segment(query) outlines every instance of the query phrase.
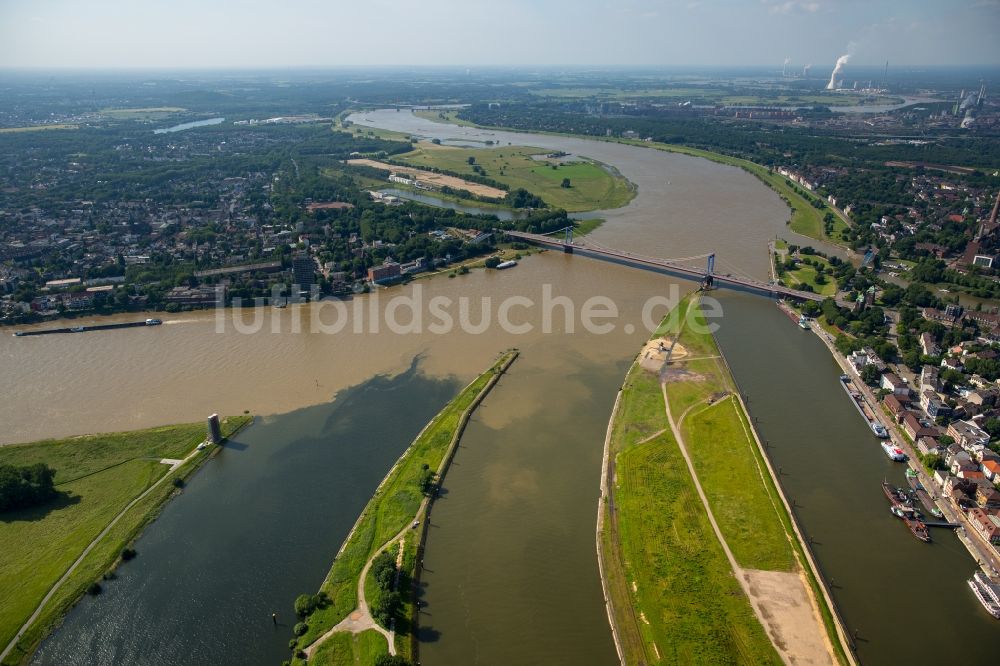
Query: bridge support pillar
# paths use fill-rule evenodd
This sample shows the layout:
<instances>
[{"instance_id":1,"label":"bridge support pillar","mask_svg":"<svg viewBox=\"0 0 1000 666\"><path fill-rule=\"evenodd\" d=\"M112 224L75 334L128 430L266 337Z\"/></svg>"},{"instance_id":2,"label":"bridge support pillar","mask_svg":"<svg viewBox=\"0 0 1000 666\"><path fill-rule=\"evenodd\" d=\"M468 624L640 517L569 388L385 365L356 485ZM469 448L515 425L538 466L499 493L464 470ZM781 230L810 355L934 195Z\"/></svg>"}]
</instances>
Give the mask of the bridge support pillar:
<instances>
[{"instance_id":1,"label":"bridge support pillar","mask_svg":"<svg viewBox=\"0 0 1000 666\"><path fill-rule=\"evenodd\" d=\"M563 252L568 254L572 254L574 250L572 246L570 245L564 245L563 248Z\"/></svg>"}]
</instances>

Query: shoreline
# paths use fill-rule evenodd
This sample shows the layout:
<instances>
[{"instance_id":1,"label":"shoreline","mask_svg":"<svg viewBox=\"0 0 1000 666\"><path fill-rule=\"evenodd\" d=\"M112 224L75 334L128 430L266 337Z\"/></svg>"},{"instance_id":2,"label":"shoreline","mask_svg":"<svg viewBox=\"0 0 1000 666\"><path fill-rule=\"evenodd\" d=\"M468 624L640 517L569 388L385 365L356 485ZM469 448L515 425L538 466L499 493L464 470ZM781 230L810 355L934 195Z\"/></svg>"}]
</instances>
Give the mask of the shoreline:
<instances>
[{"instance_id":1,"label":"shoreline","mask_svg":"<svg viewBox=\"0 0 1000 666\"><path fill-rule=\"evenodd\" d=\"M201 469L204 464L215 457L227 441L255 423L256 419L254 415L240 415L223 419L222 424L231 419L240 419L232 430L226 431L221 443L207 450L205 455L197 455L201 451L197 447L187 454L183 460L172 466L158 479L131 500L103 526L101 530L86 546L77 557L47 591L33 612L0 653L0 663L23 663L31 658L44 640L57 631L66 616L87 593L87 581L77 581L76 588L69 598L61 601L51 617L43 617L54 597L65 584L70 583L73 575L86 561L92 551L104 542L118 522L127 515L169 479L179 479L183 484L152 500L135 525L128 529L121 541L124 547L129 547L139 539L150 524L154 522L167 504L182 492L187 480ZM119 551L115 551L114 557L105 558L97 568L107 574L115 571L123 561ZM13 446L37 444L48 440L19 443ZM14 653L20 654L13 662L6 661ZM37 635L39 620L44 620L44 625L40 626L41 633ZM95 434L83 434L75 437L89 437ZM22 644L26 637L30 637L27 645ZM78 477L70 481L75 481L84 477ZM108 471L104 469L93 473Z\"/></svg>"}]
</instances>

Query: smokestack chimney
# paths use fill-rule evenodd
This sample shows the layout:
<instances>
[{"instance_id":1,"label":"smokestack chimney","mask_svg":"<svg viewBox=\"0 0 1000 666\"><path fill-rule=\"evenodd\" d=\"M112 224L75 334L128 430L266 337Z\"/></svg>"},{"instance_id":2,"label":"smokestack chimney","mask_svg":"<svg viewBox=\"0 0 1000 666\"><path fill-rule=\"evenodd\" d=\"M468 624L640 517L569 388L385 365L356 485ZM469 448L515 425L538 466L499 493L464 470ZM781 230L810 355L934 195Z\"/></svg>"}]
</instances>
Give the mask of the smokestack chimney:
<instances>
[{"instance_id":1,"label":"smokestack chimney","mask_svg":"<svg viewBox=\"0 0 1000 666\"><path fill-rule=\"evenodd\" d=\"M993 208L990 216L989 221L991 225L995 225L997 221L998 213L1000 210L1000 191L999 191Z\"/></svg>"},{"instance_id":2,"label":"smokestack chimney","mask_svg":"<svg viewBox=\"0 0 1000 666\"><path fill-rule=\"evenodd\" d=\"M826 88L828 90L833 90L837 88L837 76L842 73L843 67L848 63L850 56L848 53L839 57L836 63L829 82Z\"/></svg>"}]
</instances>

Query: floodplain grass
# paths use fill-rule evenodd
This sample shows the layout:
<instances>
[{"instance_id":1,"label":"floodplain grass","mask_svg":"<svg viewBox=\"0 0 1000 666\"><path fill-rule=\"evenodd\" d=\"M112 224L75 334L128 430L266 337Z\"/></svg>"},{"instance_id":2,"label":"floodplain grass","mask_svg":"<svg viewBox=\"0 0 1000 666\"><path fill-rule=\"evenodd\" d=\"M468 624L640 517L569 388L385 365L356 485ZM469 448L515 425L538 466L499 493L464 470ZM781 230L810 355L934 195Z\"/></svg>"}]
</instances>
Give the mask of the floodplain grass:
<instances>
[{"instance_id":1,"label":"floodplain grass","mask_svg":"<svg viewBox=\"0 0 1000 666\"><path fill-rule=\"evenodd\" d=\"M335 634L321 646L314 654L310 662L313 666L371 666L379 656L389 653L386 639L379 632L372 630L367 630L358 634L342 633Z\"/></svg>"},{"instance_id":2,"label":"floodplain grass","mask_svg":"<svg viewBox=\"0 0 1000 666\"><path fill-rule=\"evenodd\" d=\"M479 396L495 376L501 374L518 353L515 349L501 355L495 363L466 387L435 416L394 465L362 512L354 528L334 560L330 570L320 589L330 597L332 603L313 612L307 620L308 630L296 642L300 649L309 646L356 608L358 580L366 563L379 548L414 520L424 496L420 488L425 469L437 471L448 453L451 443L462 424L463 414L475 404ZM397 648L412 643L408 637L397 635ZM404 616L412 612L404 609Z\"/></svg>"},{"instance_id":3,"label":"floodplain grass","mask_svg":"<svg viewBox=\"0 0 1000 666\"><path fill-rule=\"evenodd\" d=\"M575 237L582 237L592 232L604 224L605 220L601 218L588 218L584 219L576 220L573 232Z\"/></svg>"},{"instance_id":4,"label":"floodplain grass","mask_svg":"<svg viewBox=\"0 0 1000 666\"><path fill-rule=\"evenodd\" d=\"M410 152L395 157L399 160L416 167L433 167L463 175L475 175L474 166L479 166L486 172L486 176L507 185L512 189L522 188L540 197L550 206L572 212L618 208L628 203L635 195L635 187L621 176L600 163L586 159L560 164L558 160L535 159L531 157L551 152L538 148L515 146L501 146L486 148L461 148L421 142ZM561 187L564 178L570 179L570 187ZM475 165L468 163L469 158L475 159Z\"/></svg>"},{"instance_id":5,"label":"floodplain grass","mask_svg":"<svg viewBox=\"0 0 1000 666\"><path fill-rule=\"evenodd\" d=\"M681 428L696 470L714 515L737 562L743 567L772 571L793 571L796 565L789 539L778 517L776 505L781 499L769 495L761 477L766 471L760 469L752 450L755 445L748 434L738 412L740 408L732 395L703 408L696 408L687 416Z\"/></svg>"},{"instance_id":6,"label":"floodplain grass","mask_svg":"<svg viewBox=\"0 0 1000 666\"><path fill-rule=\"evenodd\" d=\"M781 662L732 571L702 507L676 442L668 431L650 440L628 446L617 455L616 509L619 515L619 540L629 599L639 617L638 625L647 645L643 655L625 654L625 663L641 663L658 654L660 663L698 663L777 664Z\"/></svg>"},{"instance_id":7,"label":"floodplain grass","mask_svg":"<svg viewBox=\"0 0 1000 666\"><path fill-rule=\"evenodd\" d=\"M449 124L453 124L461 126L476 127L475 124L458 117L458 110L451 109L447 110L438 109L422 110L413 110L414 115L421 118L435 122Z\"/></svg>"},{"instance_id":8,"label":"floodplain grass","mask_svg":"<svg viewBox=\"0 0 1000 666\"><path fill-rule=\"evenodd\" d=\"M52 587L88 545L126 505L169 472L169 467L158 461L163 458L184 458L205 436L205 424L195 423L133 431L48 440L0 447L0 464L26 465L42 462L56 469L55 486L66 495L46 505L0 515L0 543L4 544L4 556L0 560L0 589L10 601L0 605L0 648L6 646ZM176 490L171 483L163 483L127 512L101 540L60 587L3 662L9 664L26 662L40 641L60 622L63 615L81 596L89 585L112 567L124 547L130 543ZM248 415L223 420L223 435L229 436L253 420ZM188 476L209 454L209 448L173 473L180 478Z\"/></svg>"}]
</instances>

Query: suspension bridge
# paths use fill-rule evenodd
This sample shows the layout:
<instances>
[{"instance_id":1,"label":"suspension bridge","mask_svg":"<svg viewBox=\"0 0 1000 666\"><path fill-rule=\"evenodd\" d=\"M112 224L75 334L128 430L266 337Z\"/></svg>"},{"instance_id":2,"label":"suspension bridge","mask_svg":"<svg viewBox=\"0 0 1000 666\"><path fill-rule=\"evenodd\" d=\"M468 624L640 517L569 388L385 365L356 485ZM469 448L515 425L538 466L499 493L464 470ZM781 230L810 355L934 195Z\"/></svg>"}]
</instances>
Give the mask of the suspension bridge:
<instances>
[{"instance_id":1,"label":"suspension bridge","mask_svg":"<svg viewBox=\"0 0 1000 666\"><path fill-rule=\"evenodd\" d=\"M545 247L561 250L565 253L577 254L699 281L705 289L724 287L761 294L769 297L802 300L822 301L823 297L815 293L798 290L775 283L763 282L739 273L738 269L729 268L732 272L721 274L716 271L716 257L713 252L691 257L664 259L605 247L591 240L574 239L572 225L548 234L537 234L507 230L496 231L509 237ZM693 262L703 262L704 266L694 266Z\"/></svg>"}]
</instances>

